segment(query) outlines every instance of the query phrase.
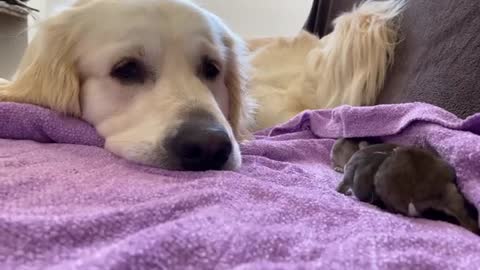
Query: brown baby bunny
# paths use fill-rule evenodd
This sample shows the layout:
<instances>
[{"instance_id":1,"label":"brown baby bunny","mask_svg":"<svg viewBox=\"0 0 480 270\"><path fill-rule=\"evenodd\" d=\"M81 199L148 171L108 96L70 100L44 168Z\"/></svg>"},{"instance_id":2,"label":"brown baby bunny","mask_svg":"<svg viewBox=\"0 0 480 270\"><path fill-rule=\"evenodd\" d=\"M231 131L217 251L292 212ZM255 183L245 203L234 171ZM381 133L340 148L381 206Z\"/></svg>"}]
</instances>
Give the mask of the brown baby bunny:
<instances>
[{"instance_id":1,"label":"brown baby bunny","mask_svg":"<svg viewBox=\"0 0 480 270\"><path fill-rule=\"evenodd\" d=\"M467 202L458 189L456 183L456 173L453 167L434 152L414 147L396 147L393 151L379 166L374 179L374 192L378 198L384 205L387 210L395 213L399 213L408 216L417 216L422 217L422 214L430 210L434 210L442 212L457 219L459 224L465 228L475 233L479 234L479 229L477 221L469 215L466 206Z\"/></svg>"},{"instance_id":2,"label":"brown baby bunny","mask_svg":"<svg viewBox=\"0 0 480 270\"><path fill-rule=\"evenodd\" d=\"M351 190L353 193L360 201L372 203L378 206L381 206L375 194L374 181L375 174L376 174L379 167L383 162L393 151L399 145L389 144L376 144L374 145L370 145L363 147L353 154L345 166L344 173L345 173L342 181L337 188L337 191L344 194L349 195Z\"/></svg>"},{"instance_id":3,"label":"brown baby bunny","mask_svg":"<svg viewBox=\"0 0 480 270\"><path fill-rule=\"evenodd\" d=\"M345 165L346 165L355 152L369 145L368 142L362 140L354 139L341 138L336 140L334 144L331 152L331 156L333 167L335 171L343 173Z\"/></svg>"}]
</instances>

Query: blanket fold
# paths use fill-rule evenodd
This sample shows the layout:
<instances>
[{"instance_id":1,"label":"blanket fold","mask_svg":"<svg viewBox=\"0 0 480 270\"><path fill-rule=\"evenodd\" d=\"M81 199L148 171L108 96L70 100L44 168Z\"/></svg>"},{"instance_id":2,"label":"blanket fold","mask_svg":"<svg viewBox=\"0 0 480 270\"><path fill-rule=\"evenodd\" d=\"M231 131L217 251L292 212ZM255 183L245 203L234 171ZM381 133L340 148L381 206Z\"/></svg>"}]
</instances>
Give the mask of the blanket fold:
<instances>
[{"instance_id":1,"label":"blanket fold","mask_svg":"<svg viewBox=\"0 0 480 270\"><path fill-rule=\"evenodd\" d=\"M103 141L91 126L77 119L67 118L40 107L11 103L0 103L0 269L311 269L480 269L480 238L457 226L442 222L409 218L384 212L374 207L337 193L335 188L342 176L331 169L329 154L336 137L380 137L387 141L405 144L429 144L456 167L460 189L478 209L480 202L480 113L463 120L439 108L421 103L367 107L342 106L334 109L305 112L285 124L256 134L256 139L242 145L243 167L237 172L175 172L140 166L121 159L102 149Z\"/></svg>"}]
</instances>

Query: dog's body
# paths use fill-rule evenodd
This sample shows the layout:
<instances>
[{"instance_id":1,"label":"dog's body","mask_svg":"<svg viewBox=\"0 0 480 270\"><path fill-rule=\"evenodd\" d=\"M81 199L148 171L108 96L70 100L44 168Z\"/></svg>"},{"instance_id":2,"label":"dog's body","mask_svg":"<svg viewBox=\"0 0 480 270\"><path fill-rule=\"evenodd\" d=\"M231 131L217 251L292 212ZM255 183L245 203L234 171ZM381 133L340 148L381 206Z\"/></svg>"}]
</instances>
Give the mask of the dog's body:
<instances>
[{"instance_id":1,"label":"dog's body","mask_svg":"<svg viewBox=\"0 0 480 270\"><path fill-rule=\"evenodd\" d=\"M250 132L284 122L296 114L306 109L330 108L341 104L360 105L372 105L384 80L386 70L392 59L397 32L391 21L401 12L403 1L366 2L356 9L337 18L334 31L322 40L304 32L294 39L281 39L255 47L252 42L250 55L243 41L226 27L219 18L186 0L78 0L73 7L45 21L24 55L14 79L10 83L0 82L0 100L35 104L84 119L93 125L106 140L105 148L121 157L140 163L168 169L190 170L235 169L242 165L238 142L248 138Z\"/></svg>"},{"instance_id":2,"label":"dog's body","mask_svg":"<svg viewBox=\"0 0 480 270\"><path fill-rule=\"evenodd\" d=\"M252 63L254 69L250 93L260 105L255 120L255 129L267 128L288 120L305 110L331 108L345 104L356 106L373 105L383 85L387 69L392 62L398 33L393 19L400 13L404 3L400 1L366 1L351 12L342 14L334 22L334 29L331 33L320 39L313 35L303 32L293 38L282 38L253 44L255 52Z\"/></svg>"}]
</instances>

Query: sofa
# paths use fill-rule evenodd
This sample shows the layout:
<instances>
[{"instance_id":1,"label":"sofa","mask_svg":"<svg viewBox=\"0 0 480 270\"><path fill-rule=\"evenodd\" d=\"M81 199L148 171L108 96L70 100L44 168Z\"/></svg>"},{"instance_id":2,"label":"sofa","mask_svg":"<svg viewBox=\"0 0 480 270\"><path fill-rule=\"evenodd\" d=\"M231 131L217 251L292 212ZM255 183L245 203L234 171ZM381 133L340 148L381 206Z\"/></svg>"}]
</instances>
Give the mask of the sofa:
<instances>
[{"instance_id":1,"label":"sofa","mask_svg":"<svg viewBox=\"0 0 480 270\"><path fill-rule=\"evenodd\" d=\"M475 0L410 0L400 22L402 34L397 47L395 62L388 74L384 88L377 101L378 104L386 104L412 102L416 101L429 103L443 108L463 118L480 111L480 90L478 84L480 80L480 9L480 2ZM332 20L342 12L349 10L362 0L314 0L311 11L305 25L304 29L321 37L329 33L332 29Z\"/></svg>"}]
</instances>

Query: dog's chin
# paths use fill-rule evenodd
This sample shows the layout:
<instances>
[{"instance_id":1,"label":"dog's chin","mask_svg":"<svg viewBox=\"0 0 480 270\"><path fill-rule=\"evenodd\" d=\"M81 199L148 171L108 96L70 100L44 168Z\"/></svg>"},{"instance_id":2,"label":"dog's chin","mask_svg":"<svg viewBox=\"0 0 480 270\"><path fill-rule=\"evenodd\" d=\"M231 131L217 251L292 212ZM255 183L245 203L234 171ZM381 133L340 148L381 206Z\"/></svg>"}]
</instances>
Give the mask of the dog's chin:
<instances>
[{"instance_id":1,"label":"dog's chin","mask_svg":"<svg viewBox=\"0 0 480 270\"><path fill-rule=\"evenodd\" d=\"M119 146L111 143L107 140L104 147L105 149L118 157L128 161L134 164L167 170L172 171L204 171L204 170L192 168L186 168L179 160L174 157L168 156L168 154L158 154L163 152L161 151L152 151L149 149L145 149L147 143L129 147ZM236 171L241 167L242 163L240 148L238 143L234 142L232 151L226 163L221 168L213 169L211 170L224 171Z\"/></svg>"},{"instance_id":2,"label":"dog's chin","mask_svg":"<svg viewBox=\"0 0 480 270\"><path fill-rule=\"evenodd\" d=\"M135 164L171 171L205 171L205 170L198 168L186 166L182 164L178 161L167 158L157 159L159 158L143 158L136 156L138 157L121 157ZM220 168L214 169L209 169L215 171L235 171L239 169L242 164L240 154L232 153L230 156L228 161Z\"/></svg>"}]
</instances>

